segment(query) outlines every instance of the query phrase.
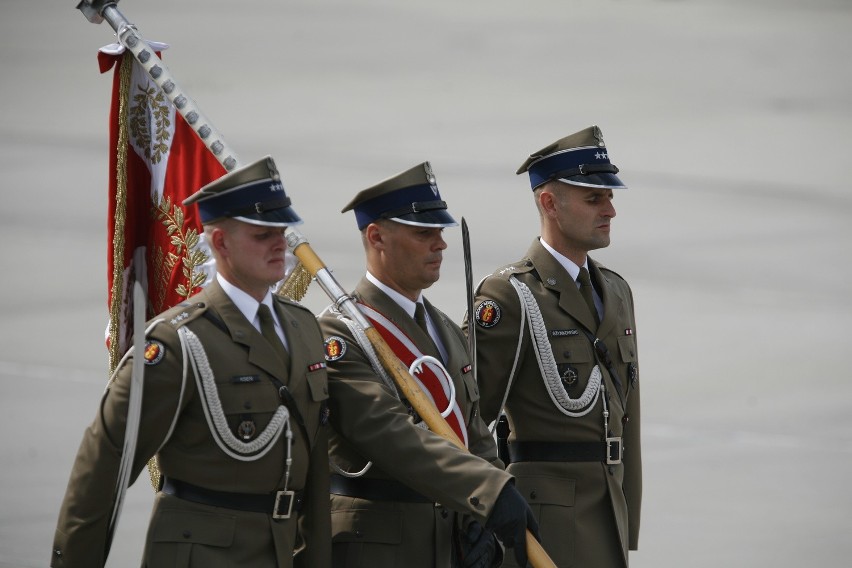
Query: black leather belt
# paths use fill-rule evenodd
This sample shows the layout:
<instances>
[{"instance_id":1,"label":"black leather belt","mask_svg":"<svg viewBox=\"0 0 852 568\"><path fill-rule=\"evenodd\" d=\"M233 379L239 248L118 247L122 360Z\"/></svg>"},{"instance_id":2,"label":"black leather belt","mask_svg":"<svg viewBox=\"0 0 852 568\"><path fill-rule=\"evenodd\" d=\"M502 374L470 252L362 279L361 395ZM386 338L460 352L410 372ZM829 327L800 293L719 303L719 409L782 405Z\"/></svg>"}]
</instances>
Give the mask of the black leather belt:
<instances>
[{"instance_id":1,"label":"black leather belt","mask_svg":"<svg viewBox=\"0 0 852 568\"><path fill-rule=\"evenodd\" d=\"M331 474L330 479L330 490L332 494L377 501L390 501L420 503L434 503L430 499L397 481L393 480L366 478L362 477L356 478L350 478L337 474Z\"/></svg>"},{"instance_id":2,"label":"black leather belt","mask_svg":"<svg viewBox=\"0 0 852 568\"><path fill-rule=\"evenodd\" d=\"M275 519L289 519L293 511L300 511L303 504L304 496L302 491L279 491L269 494L251 494L217 491L201 487L175 479L165 478L161 492L192 502L212 506L244 511L270 514Z\"/></svg>"},{"instance_id":3,"label":"black leather belt","mask_svg":"<svg viewBox=\"0 0 852 568\"><path fill-rule=\"evenodd\" d=\"M587 442L563 443L530 441L509 443L509 452L512 462L605 462L609 464L621 463L622 453L621 438L607 438L607 442Z\"/></svg>"}]
</instances>

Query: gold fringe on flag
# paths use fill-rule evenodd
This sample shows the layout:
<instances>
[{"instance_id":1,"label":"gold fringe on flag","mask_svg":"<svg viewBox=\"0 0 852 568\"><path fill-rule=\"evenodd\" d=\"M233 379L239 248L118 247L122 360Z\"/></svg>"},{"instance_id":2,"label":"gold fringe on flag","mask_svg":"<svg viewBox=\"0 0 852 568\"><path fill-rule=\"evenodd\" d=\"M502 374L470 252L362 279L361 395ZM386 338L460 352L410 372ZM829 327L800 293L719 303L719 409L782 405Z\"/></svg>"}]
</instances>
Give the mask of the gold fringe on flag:
<instances>
[{"instance_id":1,"label":"gold fringe on flag","mask_svg":"<svg viewBox=\"0 0 852 568\"><path fill-rule=\"evenodd\" d=\"M128 127L125 120L120 119L118 141L116 151L116 186L113 243L113 262L109 328L109 372L111 376L123 354L121 351L119 326L121 321L122 296L126 288L123 281L125 250L125 229L127 201L127 170ZM124 117L129 99L131 73L134 58L128 53L122 58L118 117Z\"/></svg>"}]
</instances>

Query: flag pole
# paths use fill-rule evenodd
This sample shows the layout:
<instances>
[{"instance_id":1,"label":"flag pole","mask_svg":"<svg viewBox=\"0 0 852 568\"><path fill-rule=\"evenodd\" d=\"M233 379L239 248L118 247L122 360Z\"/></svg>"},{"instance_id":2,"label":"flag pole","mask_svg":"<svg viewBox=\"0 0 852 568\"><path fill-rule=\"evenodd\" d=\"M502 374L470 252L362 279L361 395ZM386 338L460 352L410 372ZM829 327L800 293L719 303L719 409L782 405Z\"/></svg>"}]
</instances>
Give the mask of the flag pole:
<instances>
[{"instance_id":1,"label":"flag pole","mask_svg":"<svg viewBox=\"0 0 852 568\"><path fill-rule=\"evenodd\" d=\"M118 0L81 0L77 7L91 23L100 24L105 19L115 32L120 43L129 50L150 77L161 89L210 151L228 172L241 165L237 155L224 140L224 138L200 110L194 100L180 88L168 69L156 53L138 33L135 26L128 21L116 6ZM287 232L288 246L307 270L317 281L339 309L362 327L384 366L394 379L402 394L429 427L431 431L466 451L468 450L389 346L360 310L352 298L347 294L308 243L307 239L290 226ZM557 567L528 529L526 539L529 562L536 568Z\"/></svg>"},{"instance_id":2,"label":"flag pole","mask_svg":"<svg viewBox=\"0 0 852 568\"><path fill-rule=\"evenodd\" d=\"M228 172L239 166L240 161L233 149L229 146L222 135L201 111L195 101L184 92L177 83L169 70L156 53L138 33L135 26L129 22L116 6L119 0L81 0L77 7L91 23L98 24L106 20L115 32L118 40L131 54L172 103L175 108L192 128L202 142Z\"/></svg>"}]
</instances>

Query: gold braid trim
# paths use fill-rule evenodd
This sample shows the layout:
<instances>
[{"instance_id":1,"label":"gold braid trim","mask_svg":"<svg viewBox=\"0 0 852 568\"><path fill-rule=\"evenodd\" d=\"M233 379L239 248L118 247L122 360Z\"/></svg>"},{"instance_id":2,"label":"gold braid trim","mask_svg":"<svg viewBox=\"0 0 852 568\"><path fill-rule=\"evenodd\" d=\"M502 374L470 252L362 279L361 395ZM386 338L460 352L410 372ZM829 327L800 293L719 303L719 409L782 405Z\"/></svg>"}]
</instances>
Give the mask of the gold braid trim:
<instances>
[{"instance_id":1,"label":"gold braid trim","mask_svg":"<svg viewBox=\"0 0 852 568\"><path fill-rule=\"evenodd\" d=\"M130 82L134 60L133 55L126 51L121 61L119 95L119 107L118 111L119 127L116 154L116 171L115 218L113 238L113 263L109 331L109 367L111 376L121 358L119 326L123 301L124 284L123 280L125 251L125 228L127 212L127 175L128 127L126 119L130 90ZM159 489L160 479L160 472L155 456L148 461L148 469L152 486L155 492Z\"/></svg>"},{"instance_id":2,"label":"gold braid trim","mask_svg":"<svg viewBox=\"0 0 852 568\"><path fill-rule=\"evenodd\" d=\"M110 375L114 371L122 355L120 351L120 335L119 328L124 287L123 279L125 250L125 229L127 201L127 173L126 169L128 141L128 128L125 118L129 97L133 58L131 54L125 53L121 61L120 78L119 107L118 111L119 129L116 153L116 184L113 244L113 263L109 331L109 355Z\"/></svg>"}]
</instances>

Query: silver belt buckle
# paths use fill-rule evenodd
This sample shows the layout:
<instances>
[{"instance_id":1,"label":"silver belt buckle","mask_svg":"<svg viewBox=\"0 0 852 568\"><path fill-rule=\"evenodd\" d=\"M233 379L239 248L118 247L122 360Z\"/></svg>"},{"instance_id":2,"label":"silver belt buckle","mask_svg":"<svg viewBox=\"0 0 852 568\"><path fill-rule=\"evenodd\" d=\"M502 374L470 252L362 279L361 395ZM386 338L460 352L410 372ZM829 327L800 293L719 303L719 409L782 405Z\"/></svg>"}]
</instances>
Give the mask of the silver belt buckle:
<instances>
[{"instance_id":1,"label":"silver belt buckle","mask_svg":"<svg viewBox=\"0 0 852 568\"><path fill-rule=\"evenodd\" d=\"M290 490L280 490L276 492L276 497L272 514L272 519L289 519L291 516L295 495L294 491ZM286 509L286 513L281 512L282 508Z\"/></svg>"},{"instance_id":2,"label":"silver belt buckle","mask_svg":"<svg viewBox=\"0 0 852 568\"><path fill-rule=\"evenodd\" d=\"M622 437L608 437L606 440L606 463L610 465L622 463L623 451Z\"/></svg>"}]
</instances>

